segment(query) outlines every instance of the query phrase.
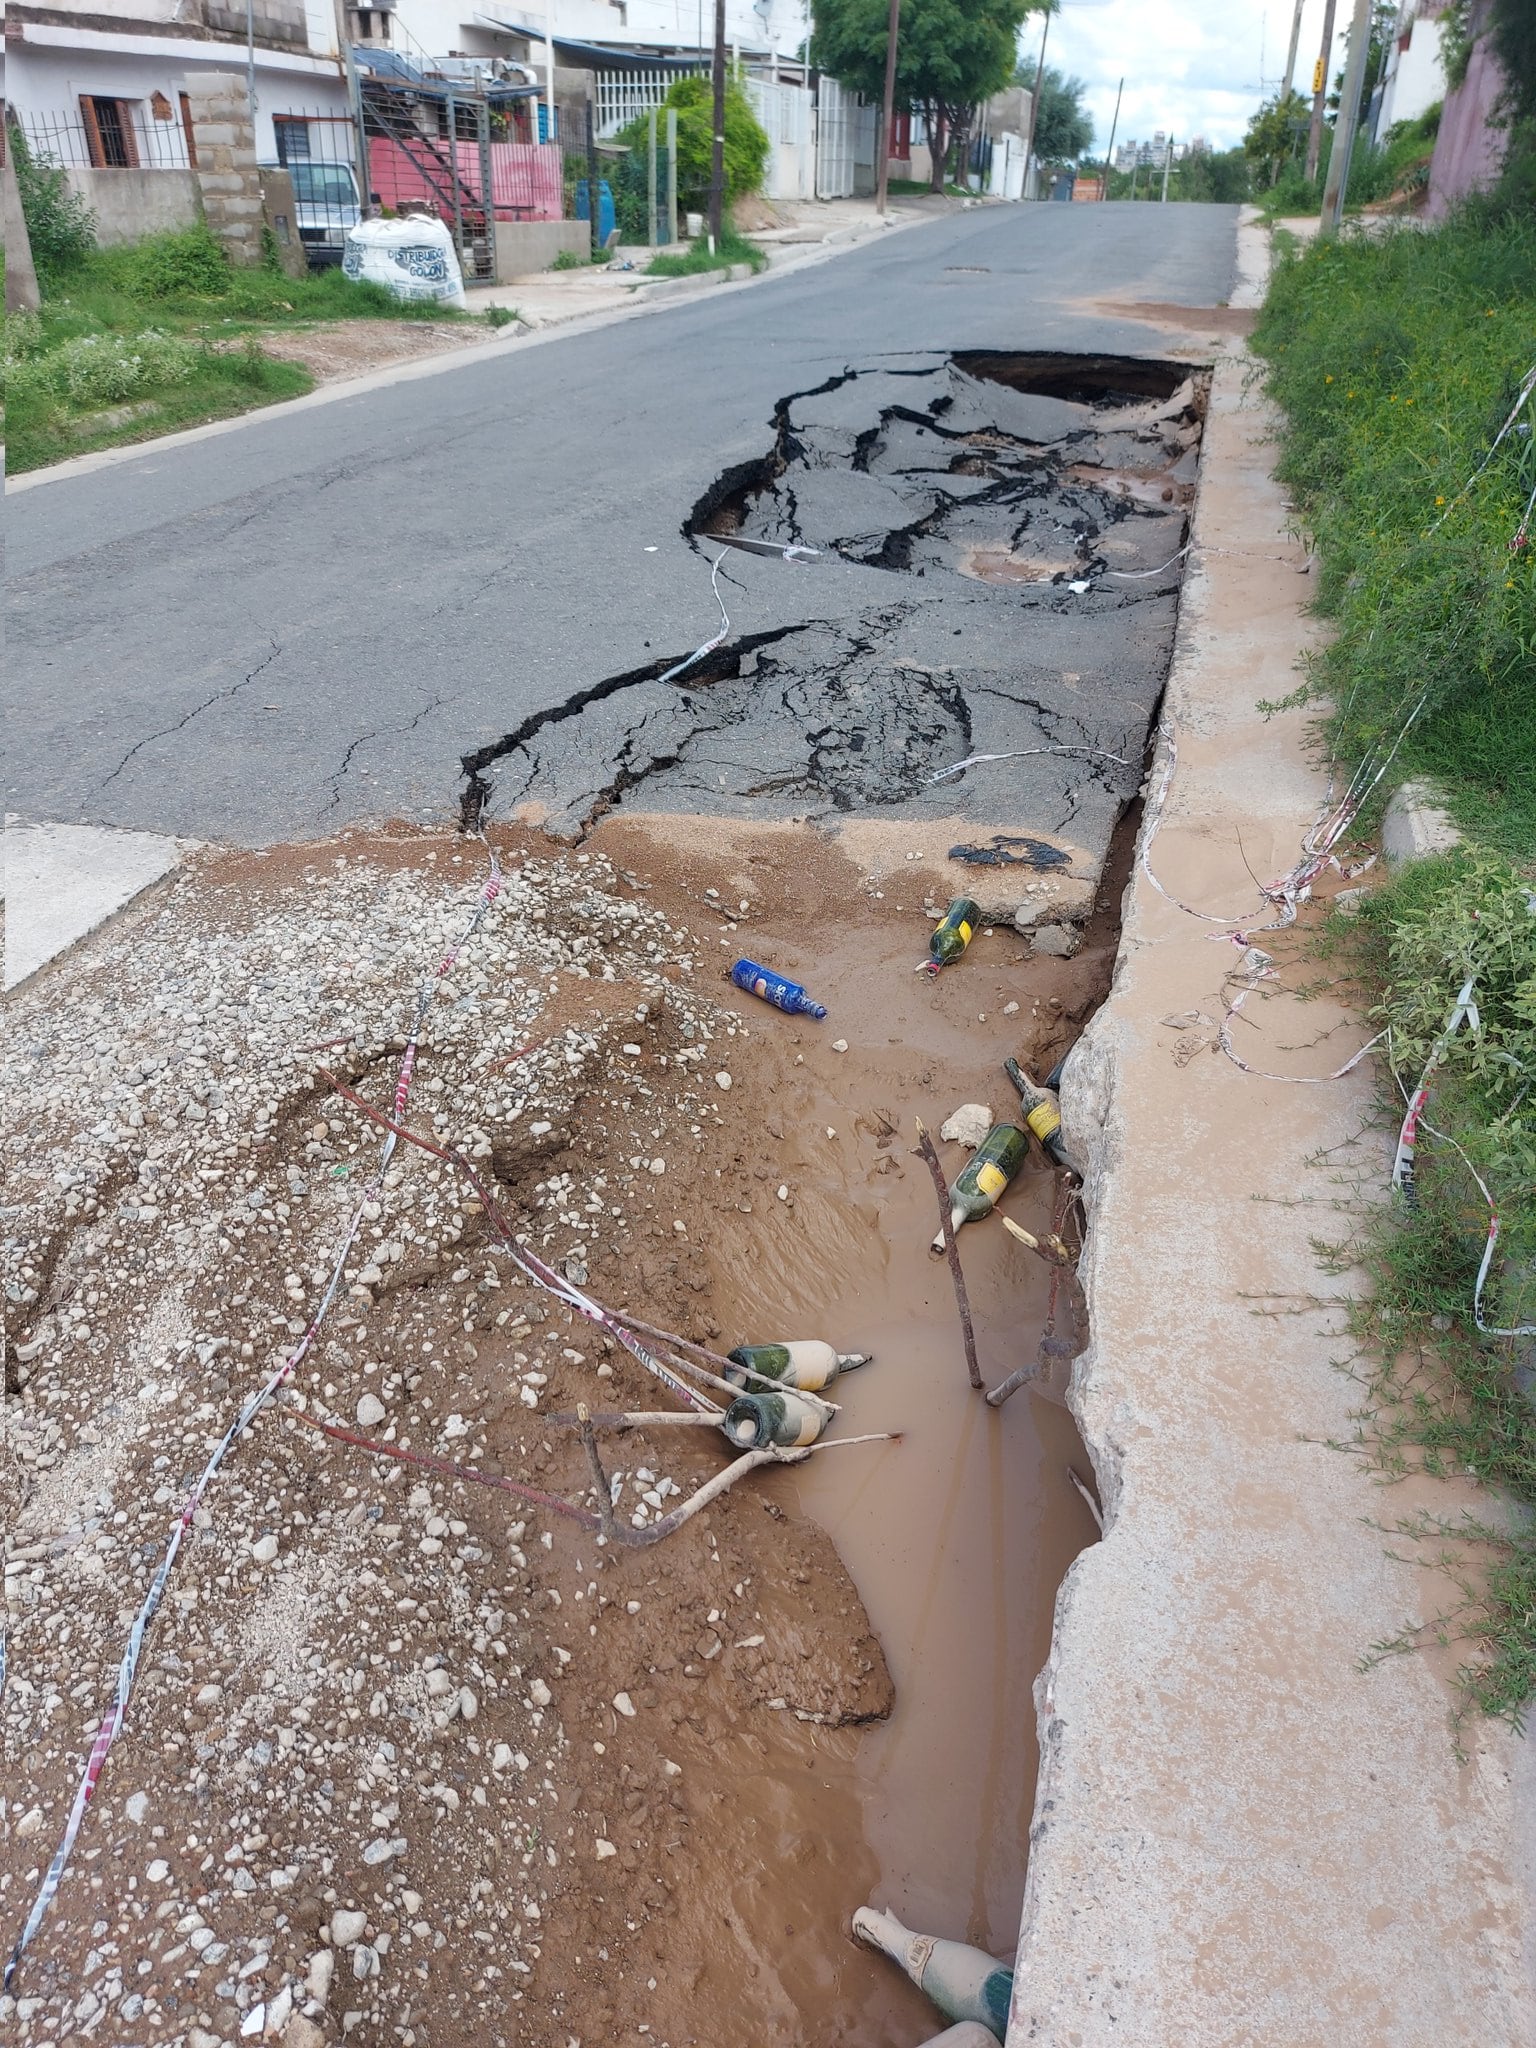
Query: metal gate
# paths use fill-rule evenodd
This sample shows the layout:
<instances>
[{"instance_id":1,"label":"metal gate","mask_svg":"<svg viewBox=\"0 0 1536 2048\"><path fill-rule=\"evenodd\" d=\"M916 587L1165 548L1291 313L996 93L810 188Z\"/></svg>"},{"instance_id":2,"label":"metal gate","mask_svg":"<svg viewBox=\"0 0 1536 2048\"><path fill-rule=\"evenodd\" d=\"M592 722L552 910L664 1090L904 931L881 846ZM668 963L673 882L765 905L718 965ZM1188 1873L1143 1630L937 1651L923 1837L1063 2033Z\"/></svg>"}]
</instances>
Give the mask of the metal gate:
<instances>
[{"instance_id":1,"label":"metal gate","mask_svg":"<svg viewBox=\"0 0 1536 2048\"><path fill-rule=\"evenodd\" d=\"M817 86L815 195L824 200L851 197L855 188L854 155L857 96L845 90L835 79L822 75Z\"/></svg>"}]
</instances>

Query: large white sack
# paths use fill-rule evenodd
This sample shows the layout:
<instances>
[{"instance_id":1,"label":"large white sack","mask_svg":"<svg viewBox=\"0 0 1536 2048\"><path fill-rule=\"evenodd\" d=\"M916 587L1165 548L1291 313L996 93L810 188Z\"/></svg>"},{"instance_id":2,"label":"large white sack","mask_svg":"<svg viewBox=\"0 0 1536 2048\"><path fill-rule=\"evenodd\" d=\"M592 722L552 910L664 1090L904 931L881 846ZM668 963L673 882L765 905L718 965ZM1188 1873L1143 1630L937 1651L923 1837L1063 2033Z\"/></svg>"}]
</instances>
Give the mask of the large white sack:
<instances>
[{"instance_id":1,"label":"large white sack","mask_svg":"<svg viewBox=\"0 0 1536 2048\"><path fill-rule=\"evenodd\" d=\"M348 278L380 284L400 299L410 301L431 300L461 309L467 306L457 253L448 228L438 220L420 216L362 222L347 231L342 268Z\"/></svg>"}]
</instances>

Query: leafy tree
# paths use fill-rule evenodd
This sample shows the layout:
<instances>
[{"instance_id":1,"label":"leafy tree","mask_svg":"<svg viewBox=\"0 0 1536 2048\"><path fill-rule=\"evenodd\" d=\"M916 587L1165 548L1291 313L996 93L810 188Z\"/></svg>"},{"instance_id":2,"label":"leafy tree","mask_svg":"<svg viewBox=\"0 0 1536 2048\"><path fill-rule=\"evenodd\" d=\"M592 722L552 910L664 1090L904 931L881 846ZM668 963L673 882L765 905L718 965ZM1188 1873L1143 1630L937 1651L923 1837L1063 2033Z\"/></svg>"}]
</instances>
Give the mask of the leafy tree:
<instances>
[{"instance_id":1,"label":"leafy tree","mask_svg":"<svg viewBox=\"0 0 1536 2048\"><path fill-rule=\"evenodd\" d=\"M933 190L942 190L946 165L953 148L962 156L978 105L1009 83L1015 63L1018 32L1033 0L904 0L900 24L895 87L897 107L921 113L926 123L933 166ZM877 105L882 100L888 35L888 0L818 0L811 62Z\"/></svg>"},{"instance_id":2,"label":"leafy tree","mask_svg":"<svg viewBox=\"0 0 1536 2048\"><path fill-rule=\"evenodd\" d=\"M35 159L19 125L7 122L7 137L36 271L45 288L84 260L96 246L94 214L79 196L70 191L64 170Z\"/></svg>"},{"instance_id":3,"label":"leafy tree","mask_svg":"<svg viewBox=\"0 0 1536 2048\"><path fill-rule=\"evenodd\" d=\"M1175 197L1185 201L1224 204L1239 204L1248 198L1250 186L1249 160L1243 148L1218 153L1203 149L1190 152L1174 170Z\"/></svg>"},{"instance_id":4,"label":"leafy tree","mask_svg":"<svg viewBox=\"0 0 1536 2048\"><path fill-rule=\"evenodd\" d=\"M1264 190L1273 187L1286 166L1303 149L1310 118L1310 107L1300 94L1292 91L1266 102L1250 121L1242 148L1255 180Z\"/></svg>"},{"instance_id":5,"label":"leafy tree","mask_svg":"<svg viewBox=\"0 0 1536 2048\"><path fill-rule=\"evenodd\" d=\"M677 178L679 198L701 212L709 194L712 176L713 121L713 84L708 76L689 75L672 82L664 105L677 110ZM732 69L726 78L724 165L726 203L760 188L768 158L770 140L758 121L739 74ZM634 152L647 148L648 116L642 114L615 138ZM657 122L664 141L665 129L664 113ZM644 201L639 216L643 224ZM643 230L636 238L645 239Z\"/></svg>"},{"instance_id":6,"label":"leafy tree","mask_svg":"<svg viewBox=\"0 0 1536 2048\"><path fill-rule=\"evenodd\" d=\"M1094 134L1093 123L1082 102L1087 89L1085 81L1048 66L1040 76L1040 102L1035 118L1034 149L1041 162L1062 163L1078 161L1091 147ZM1020 62L1014 72L1013 83L1033 93L1036 84L1037 62Z\"/></svg>"}]
</instances>

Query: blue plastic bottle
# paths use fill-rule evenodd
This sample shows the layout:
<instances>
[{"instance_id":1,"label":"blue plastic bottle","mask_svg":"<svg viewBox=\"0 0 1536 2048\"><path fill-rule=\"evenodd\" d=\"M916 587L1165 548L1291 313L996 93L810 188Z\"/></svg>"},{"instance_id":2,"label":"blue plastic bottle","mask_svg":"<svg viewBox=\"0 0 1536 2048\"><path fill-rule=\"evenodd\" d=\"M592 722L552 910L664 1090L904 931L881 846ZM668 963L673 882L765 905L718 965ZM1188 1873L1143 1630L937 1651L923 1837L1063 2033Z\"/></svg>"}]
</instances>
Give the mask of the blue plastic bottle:
<instances>
[{"instance_id":1,"label":"blue plastic bottle","mask_svg":"<svg viewBox=\"0 0 1536 2048\"><path fill-rule=\"evenodd\" d=\"M827 1016L826 1008L810 999L802 986L748 959L741 958L732 966L730 978L737 987L760 998L789 1014L803 1014L819 1020Z\"/></svg>"}]
</instances>

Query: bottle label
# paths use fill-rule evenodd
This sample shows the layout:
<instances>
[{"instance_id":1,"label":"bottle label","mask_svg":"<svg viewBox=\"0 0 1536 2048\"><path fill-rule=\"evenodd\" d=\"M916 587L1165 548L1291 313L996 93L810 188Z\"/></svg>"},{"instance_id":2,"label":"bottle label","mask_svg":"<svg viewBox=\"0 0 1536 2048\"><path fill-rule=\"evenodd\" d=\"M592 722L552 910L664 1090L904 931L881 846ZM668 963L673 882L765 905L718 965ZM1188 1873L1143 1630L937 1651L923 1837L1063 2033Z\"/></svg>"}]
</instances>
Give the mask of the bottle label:
<instances>
[{"instance_id":1,"label":"bottle label","mask_svg":"<svg viewBox=\"0 0 1536 2048\"><path fill-rule=\"evenodd\" d=\"M1043 1144L1060 1129L1060 1117L1052 1104L1043 1100L1027 1112L1025 1119L1027 1126Z\"/></svg>"},{"instance_id":2,"label":"bottle label","mask_svg":"<svg viewBox=\"0 0 1536 2048\"><path fill-rule=\"evenodd\" d=\"M962 940L963 946L969 946L973 933L972 925L962 920L956 928Z\"/></svg>"},{"instance_id":3,"label":"bottle label","mask_svg":"<svg viewBox=\"0 0 1536 2048\"><path fill-rule=\"evenodd\" d=\"M993 1201L1008 1186L1008 1177L997 1165L987 1162L978 1168L975 1179L978 1191Z\"/></svg>"}]
</instances>

